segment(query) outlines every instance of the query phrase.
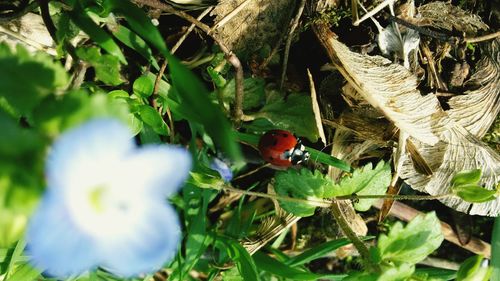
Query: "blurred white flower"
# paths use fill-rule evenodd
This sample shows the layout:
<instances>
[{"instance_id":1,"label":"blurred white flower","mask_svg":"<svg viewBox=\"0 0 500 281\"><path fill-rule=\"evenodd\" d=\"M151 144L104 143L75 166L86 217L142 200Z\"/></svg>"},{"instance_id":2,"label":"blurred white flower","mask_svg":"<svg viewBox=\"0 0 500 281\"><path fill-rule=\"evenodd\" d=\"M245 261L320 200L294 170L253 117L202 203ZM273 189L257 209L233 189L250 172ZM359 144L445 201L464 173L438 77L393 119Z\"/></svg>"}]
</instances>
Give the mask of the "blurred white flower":
<instances>
[{"instance_id":1,"label":"blurred white flower","mask_svg":"<svg viewBox=\"0 0 500 281\"><path fill-rule=\"evenodd\" d=\"M27 252L31 257L31 262L38 268L53 276L63 277L82 273L100 266L120 276L132 276L157 270L174 257L180 240L180 225L177 215L165 198L179 189L188 175L191 164L191 158L187 151L178 147L167 145L147 145L137 149L127 127L116 120L108 119L96 119L65 133L55 143L47 159L46 170L48 188L37 210L31 219L28 227L26 239L28 244Z\"/></svg>"}]
</instances>

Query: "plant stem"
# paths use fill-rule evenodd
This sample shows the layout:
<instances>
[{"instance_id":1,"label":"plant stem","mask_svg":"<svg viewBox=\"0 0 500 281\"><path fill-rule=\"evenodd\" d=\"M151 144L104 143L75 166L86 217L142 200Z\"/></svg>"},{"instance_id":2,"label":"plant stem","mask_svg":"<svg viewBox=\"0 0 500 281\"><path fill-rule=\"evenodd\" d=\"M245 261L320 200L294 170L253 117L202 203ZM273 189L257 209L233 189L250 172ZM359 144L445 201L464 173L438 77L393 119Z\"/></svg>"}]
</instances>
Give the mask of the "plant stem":
<instances>
[{"instance_id":1,"label":"plant stem","mask_svg":"<svg viewBox=\"0 0 500 281\"><path fill-rule=\"evenodd\" d=\"M356 248L360 254L366 267L374 266L370 260L370 254L368 248L352 229L349 225L338 204L338 202L333 202L330 207L330 209L338 224L342 231L345 235L353 244Z\"/></svg>"},{"instance_id":2,"label":"plant stem","mask_svg":"<svg viewBox=\"0 0 500 281\"><path fill-rule=\"evenodd\" d=\"M228 185L221 187L220 189L231 192L248 195L280 200L285 201L306 204L313 206L325 208L330 208L332 204L339 201L348 200L371 199L382 199L405 200L432 200L444 198L449 197L454 195L452 193L433 195L351 195L339 196L329 199L313 199L311 198L307 199L295 198L273 194L243 190L234 188Z\"/></svg>"}]
</instances>

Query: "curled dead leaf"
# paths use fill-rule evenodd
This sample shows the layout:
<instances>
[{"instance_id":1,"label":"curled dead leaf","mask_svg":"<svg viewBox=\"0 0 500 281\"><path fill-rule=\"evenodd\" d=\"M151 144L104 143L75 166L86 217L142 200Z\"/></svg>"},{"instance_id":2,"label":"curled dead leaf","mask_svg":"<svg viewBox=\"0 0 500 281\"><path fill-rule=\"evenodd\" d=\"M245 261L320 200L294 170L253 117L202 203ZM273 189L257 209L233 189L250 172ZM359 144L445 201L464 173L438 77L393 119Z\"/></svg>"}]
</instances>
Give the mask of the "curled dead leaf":
<instances>
[{"instance_id":1,"label":"curled dead leaf","mask_svg":"<svg viewBox=\"0 0 500 281\"><path fill-rule=\"evenodd\" d=\"M468 35L474 35L480 30L487 30L489 27L482 21L480 17L476 15L463 10L460 8L449 3L438 1L423 5L418 8L418 12L420 15L420 21L426 25L451 31L456 30L464 32Z\"/></svg>"}]
</instances>

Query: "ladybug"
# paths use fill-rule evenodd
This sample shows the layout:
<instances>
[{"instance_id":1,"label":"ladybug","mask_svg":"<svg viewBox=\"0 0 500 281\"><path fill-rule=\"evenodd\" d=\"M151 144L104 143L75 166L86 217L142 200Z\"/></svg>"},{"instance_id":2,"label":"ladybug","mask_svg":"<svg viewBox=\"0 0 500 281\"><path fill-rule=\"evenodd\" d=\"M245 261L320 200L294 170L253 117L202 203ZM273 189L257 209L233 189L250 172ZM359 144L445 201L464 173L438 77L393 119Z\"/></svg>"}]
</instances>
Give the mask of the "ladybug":
<instances>
[{"instance_id":1,"label":"ladybug","mask_svg":"<svg viewBox=\"0 0 500 281\"><path fill-rule=\"evenodd\" d=\"M308 160L310 155L305 149L304 145L302 145L301 140L295 137L291 132L283 130L270 130L263 135L260 140L258 146L260 153L264 160L278 167L288 167L299 164Z\"/></svg>"}]
</instances>

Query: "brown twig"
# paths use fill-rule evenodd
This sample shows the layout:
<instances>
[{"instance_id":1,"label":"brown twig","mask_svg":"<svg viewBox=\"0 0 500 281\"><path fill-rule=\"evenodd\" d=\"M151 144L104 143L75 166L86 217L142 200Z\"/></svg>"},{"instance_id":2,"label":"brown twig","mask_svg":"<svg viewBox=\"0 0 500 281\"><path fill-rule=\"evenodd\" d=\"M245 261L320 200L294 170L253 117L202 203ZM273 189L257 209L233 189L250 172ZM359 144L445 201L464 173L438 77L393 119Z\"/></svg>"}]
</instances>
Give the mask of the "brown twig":
<instances>
[{"instance_id":1,"label":"brown twig","mask_svg":"<svg viewBox=\"0 0 500 281\"><path fill-rule=\"evenodd\" d=\"M159 85L167 66L168 62L167 60L164 60L163 63L155 80L153 92L152 97L156 96L159 89ZM196 25L192 24L188 29L172 48L171 51L173 55L191 32ZM166 113L168 118L170 129L170 141L173 142L175 135L174 127L172 115L169 107L166 107ZM197 19L200 20L211 11L213 7L209 7L203 11ZM151 101L153 108L157 107L156 101L153 97Z\"/></svg>"},{"instance_id":2,"label":"brown twig","mask_svg":"<svg viewBox=\"0 0 500 281\"><path fill-rule=\"evenodd\" d=\"M220 38L213 33L210 27L185 12L177 10L173 7L157 0L134 0L134 2L178 16L193 24L212 38L217 43L224 54L228 62L232 64L235 70L235 103L233 111L233 117L236 122L248 120L243 113L242 106L244 96L243 75L243 70L242 65L239 59L226 45Z\"/></svg>"},{"instance_id":3,"label":"brown twig","mask_svg":"<svg viewBox=\"0 0 500 281\"><path fill-rule=\"evenodd\" d=\"M500 37L500 31L499 31L489 34L477 37L469 38L465 38L464 41L468 43L476 43L489 40L494 39L498 37Z\"/></svg>"},{"instance_id":4,"label":"brown twig","mask_svg":"<svg viewBox=\"0 0 500 281\"><path fill-rule=\"evenodd\" d=\"M299 24L300 19L302 15L306 2L306 0L301 0L301 1L298 8L296 16L292 19L289 32L288 35L285 45L284 55L283 60L283 64L280 82L280 89L283 89L283 87L285 80L287 68L289 52L293 38L294 33Z\"/></svg>"},{"instance_id":5,"label":"brown twig","mask_svg":"<svg viewBox=\"0 0 500 281\"><path fill-rule=\"evenodd\" d=\"M56 45L60 42L59 41L56 34L57 30L54 24L50 15L49 8L49 0L37 0L40 8L41 16L46 28ZM67 42L63 42L65 47L67 51L73 58L77 58L75 49L72 45Z\"/></svg>"},{"instance_id":6,"label":"brown twig","mask_svg":"<svg viewBox=\"0 0 500 281\"><path fill-rule=\"evenodd\" d=\"M194 30L195 26L196 25L192 23L188 29L181 37L177 42L172 48L171 51L173 55L185 40L190 33ZM207 8L196 18L199 22L200 21L213 9L213 6L211 6Z\"/></svg>"},{"instance_id":7,"label":"brown twig","mask_svg":"<svg viewBox=\"0 0 500 281\"><path fill-rule=\"evenodd\" d=\"M31 2L27 1L25 3L18 7L17 6L17 10L10 12L6 13L2 13L0 17L0 23L12 21L13 20L21 17L30 12L34 10L39 6L38 1L34 1L30 3Z\"/></svg>"}]
</instances>

